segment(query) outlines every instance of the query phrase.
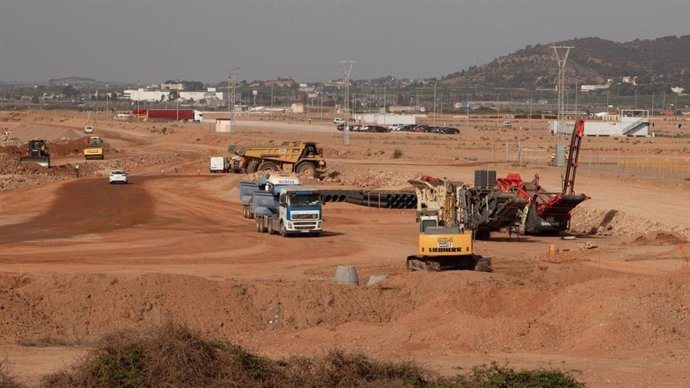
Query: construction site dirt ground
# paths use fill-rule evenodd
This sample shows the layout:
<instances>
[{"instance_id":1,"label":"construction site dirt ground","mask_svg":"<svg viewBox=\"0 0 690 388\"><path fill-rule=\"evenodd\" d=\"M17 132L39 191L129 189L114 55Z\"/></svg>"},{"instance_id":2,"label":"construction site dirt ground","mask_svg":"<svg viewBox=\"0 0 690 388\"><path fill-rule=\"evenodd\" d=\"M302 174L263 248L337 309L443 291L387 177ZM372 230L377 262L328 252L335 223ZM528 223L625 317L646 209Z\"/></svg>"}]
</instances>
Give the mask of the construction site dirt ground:
<instances>
[{"instance_id":1,"label":"construction site dirt ground","mask_svg":"<svg viewBox=\"0 0 690 388\"><path fill-rule=\"evenodd\" d=\"M690 244L690 174L670 177L642 171L579 166L575 189L592 197L575 210L572 223L576 240L495 233L490 241L477 241L474 251L492 258L494 273L455 271L436 273L405 271L405 258L417 249L415 211L366 208L343 203L324 205L324 233L321 237L292 238L256 233L253 222L243 218L237 190L243 175L208 173L208 157L226 155L227 144L274 144L289 140L313 140L323 147L329 170L326 180L306 182L316 187L408 188L407 180L425 175L472 181L474 169L496 169L500 177L516 171L529 181L536 172L543 186L559 191L562 168L500 163L505 142L517 142L547 151L555 140L547 133L545 121L513 121L513 129L497 128L494 120L458 122L462 135L402 133L375 134L353 133L347 147L333 124L241 119L234 134L213 134L211 124L114 122L91 115L94 131L108 143L105 161L84 161L76 145L82 137L87 115L79 112L0 112L0 128L10 131L17 145L42 136L54 150L51 172L18 166L16 148L0 147L0 337L0 352L13 373L29 384L79 359L99 336L123 328L143 328L173 320L213 338L223 338L273 358L319 355L334 349L363 353L382 360L411 361L448 376L492 360L518 368L557 368L571 371L589 386L690 386ZM669 136L641 139L585 138L582 153L688 156L690 142L673 123L658 120L655 129ZM337 285L331 280L338 264L356 265L361 286ZM116 166L125 167L131 176L129 185L108 185L107 173ZM367 287L366 280L373 274L389 275L386 281ZM78 180L71 167L76 162L85 167ZM560 253L549 255L549 245L555 245Z\"/></svg>"}]
</instances>

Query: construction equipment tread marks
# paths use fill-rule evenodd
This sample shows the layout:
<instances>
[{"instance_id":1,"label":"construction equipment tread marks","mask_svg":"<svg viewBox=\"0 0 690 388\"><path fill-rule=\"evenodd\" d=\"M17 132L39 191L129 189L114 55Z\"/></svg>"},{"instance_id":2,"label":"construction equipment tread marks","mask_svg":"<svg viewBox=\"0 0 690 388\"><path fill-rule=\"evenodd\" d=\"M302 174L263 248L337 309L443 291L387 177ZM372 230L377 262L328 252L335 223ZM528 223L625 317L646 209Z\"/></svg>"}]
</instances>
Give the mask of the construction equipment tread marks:
<instances>
[{"instance_id":1,"label":"construction equipment tread marks","mask_svg":"<svg viewBox=\"0 0 690 388\"><path fill-rule=\"evenodd\" d=\"M298 165L296 169L297 173L303 176L308 177L316 177L316 168L314 164L310 162L303 162Z\"/></svg>"}]
</instances>

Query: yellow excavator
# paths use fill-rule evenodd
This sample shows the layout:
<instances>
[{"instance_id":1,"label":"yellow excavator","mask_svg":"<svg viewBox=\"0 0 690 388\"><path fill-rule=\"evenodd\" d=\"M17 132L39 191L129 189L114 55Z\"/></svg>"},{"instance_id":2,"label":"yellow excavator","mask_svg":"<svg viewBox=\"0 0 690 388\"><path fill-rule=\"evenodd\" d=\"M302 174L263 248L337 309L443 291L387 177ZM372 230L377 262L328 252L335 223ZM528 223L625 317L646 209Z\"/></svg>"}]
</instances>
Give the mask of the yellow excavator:
<instances>
[{"instance_id":1,"label":"yellow excavator","mask_svg":"<svg viewBox=\"0 0 690 388\"><path fill-rule=\"evenodd\" d=\"M439 179L425 176L419 179L409 181L415 188L417 196L417 220L419 224L419 231L418 254L407 257L407 269L412 270L419 270L438 271L454 269L464 269L491 272L491 260L473 253L474 231L468 221L467 200L467 192L468 186L460 182Z\"/></svg>"}]
</instances>

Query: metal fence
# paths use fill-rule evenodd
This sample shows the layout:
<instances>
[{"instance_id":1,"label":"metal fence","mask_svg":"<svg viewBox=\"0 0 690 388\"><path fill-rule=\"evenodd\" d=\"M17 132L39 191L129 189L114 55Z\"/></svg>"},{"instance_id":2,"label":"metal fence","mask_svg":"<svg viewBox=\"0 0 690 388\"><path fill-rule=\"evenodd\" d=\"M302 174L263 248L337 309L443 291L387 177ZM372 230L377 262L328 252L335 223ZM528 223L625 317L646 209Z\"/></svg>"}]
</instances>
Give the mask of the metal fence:
<instances>
[{"instance_id":1,"label":"metal fence","mask_svg":"<svg viewBox=\"0 0 690 388\"><path fill-rule=\"evenodd\" d=\"M686 180L690 179L690 156L660 156L648 155L632 156L622 155L618 152L614 153L600 153L584 150L580 155L579 165L601 170L655 177L659 177ZM504 162L511 164L539 166L552 166L555 158L553 151L543 148L526 148L517 143L504 143Z\"/></svg>"}]
</instances>

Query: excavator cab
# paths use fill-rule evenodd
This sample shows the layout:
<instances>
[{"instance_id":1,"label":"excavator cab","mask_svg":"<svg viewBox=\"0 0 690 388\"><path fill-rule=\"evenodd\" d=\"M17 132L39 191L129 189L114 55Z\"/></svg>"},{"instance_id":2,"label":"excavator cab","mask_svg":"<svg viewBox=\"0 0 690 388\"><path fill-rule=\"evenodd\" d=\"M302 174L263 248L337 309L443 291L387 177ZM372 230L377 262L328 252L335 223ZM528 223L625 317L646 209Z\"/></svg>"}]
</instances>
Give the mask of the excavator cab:
<instances>
[{"instance_id":1,"label":"excavator cab","mask_svg":"<svg viewBox=\"0 0 690 388\"><path fill-rule=\"evenodd\" d=\"M24 164L36 164L42 167L46 168L50 168L50 156L45 140L39 139L35 139L28 142L27 151L27 155L20 158L20 162Z\"/></svg>"}]
</instances>

